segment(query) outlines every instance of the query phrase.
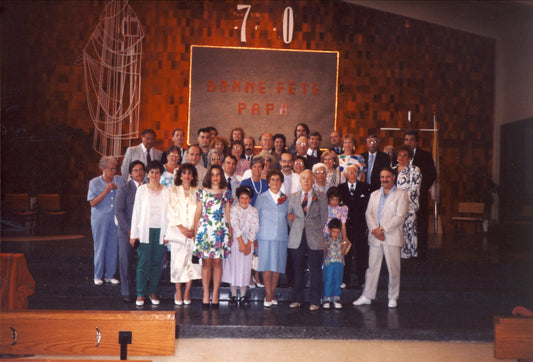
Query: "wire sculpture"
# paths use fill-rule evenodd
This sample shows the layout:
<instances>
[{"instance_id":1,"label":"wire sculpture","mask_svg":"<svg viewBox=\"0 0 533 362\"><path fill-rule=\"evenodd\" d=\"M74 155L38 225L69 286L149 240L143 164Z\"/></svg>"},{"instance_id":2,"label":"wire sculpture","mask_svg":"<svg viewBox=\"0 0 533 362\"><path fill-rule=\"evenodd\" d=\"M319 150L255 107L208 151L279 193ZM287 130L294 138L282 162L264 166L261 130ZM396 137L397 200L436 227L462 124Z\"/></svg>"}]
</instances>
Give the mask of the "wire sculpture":
<instances>
[{"instance_id":1,"label":"wire sculpture","mask_svg":"<svg viewBox=\"0 0 533 362\"><path fill-rule=\"evenodd\" d=\"M98 154L118 157L122 155L122 140L128 140L128 147L132 139L138 138L140 107L142 42L144 34L140 21L126 0L111 0L107 5L101 16L97 25L83 51L82 56L84 68L86 95L90 115L95 128L93 144L94 149Z\"/></svg>"}]
</instances>

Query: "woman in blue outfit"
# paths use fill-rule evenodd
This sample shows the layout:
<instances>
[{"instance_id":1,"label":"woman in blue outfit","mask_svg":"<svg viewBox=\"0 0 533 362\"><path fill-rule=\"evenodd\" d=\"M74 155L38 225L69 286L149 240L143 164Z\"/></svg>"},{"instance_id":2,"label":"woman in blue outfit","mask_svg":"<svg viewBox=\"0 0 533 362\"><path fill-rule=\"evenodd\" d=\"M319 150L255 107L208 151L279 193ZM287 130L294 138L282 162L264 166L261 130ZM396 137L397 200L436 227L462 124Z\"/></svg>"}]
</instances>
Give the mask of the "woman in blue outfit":
<instances>
[{"instance_id":1,"label":"woman in blue outfit","mask_svg":"<svg viewBox=\"0 0 533 362\"><path fill-rule=\"evenodd\" d=\"M123 176L116 175L118 164L117 160L111 156L103 156L99 163L99 167L102 171L102 175L94 178L90 180L87 199L91 207L91 226L94 243L94 285L103 285L104 270L105 268L105 281L112 284L119 284L118 280L113 277L117 269L118 251L118 244L117 227L114 222L114 211L115 199L118 187L124 184Z\"/></svg>"},{"instance_id":2,"label":"woman in blue outfit","mask_svg":"<svg viewBox=\"0 0 533 362\"><path fill-rule=\"evenodd\" d=\"M268 191L268 182L261 178L261 174L265 165L263 159L259 157L254 156L251 162L250 170L252 175L251 178L247 178L242 180L240 186L247 186L251 187L254 191L253 197L251 203L252 206L255 206L255 203L259 195Z\"/></svg>"},{"instance_id":3,"label":"woman in blue outfit","mask_svg":"<svg viewBox=\"0 0 533 362\"><path fill-rule=\"evenodd\" d=\"M284 179L283 174L278 170L270 170L267 175L267 181L269 185L269 191L258 196L255 206L259 213L259 231L257 235L258 245L258 271L263 271L263 276L265 288L265 295L264 306L268 307L279 304L275 298L275 292L278 282L280 273L285 273L287 257L288 235L288 224L287 213L288 207L287 196L280 192L281 185Z\"/></svg>"}]
</instances>

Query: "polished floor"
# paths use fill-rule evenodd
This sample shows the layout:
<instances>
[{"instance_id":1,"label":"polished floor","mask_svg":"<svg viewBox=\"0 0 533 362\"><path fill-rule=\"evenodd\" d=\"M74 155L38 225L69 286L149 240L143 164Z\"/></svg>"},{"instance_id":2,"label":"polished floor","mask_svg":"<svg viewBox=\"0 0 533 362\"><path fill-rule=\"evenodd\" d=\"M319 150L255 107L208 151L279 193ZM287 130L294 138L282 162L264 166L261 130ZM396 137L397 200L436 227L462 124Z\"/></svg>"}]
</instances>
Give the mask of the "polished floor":
<instances>
[{"instance_id":1,"label":"polished floor","mask_svg":"<svg viewBox=\"0 0 533 362\"><path fill-rule=\"evenodd\" d=\"M309 339L379 339L433 341L470 341L489 342L493 340L493 316L510 314L515 305L533 307L533 255L529 246L530 240L517 242L496 231L484 235L467 234L440 236L431 243L428 256L425 261L407 260L402 262L401 290L398 308L388 308L386 295L387 275L386 267L382 269L377 297L371 306L354 307L351 302L361 294L361 289L351 288L344 289L342 297L343 309L310 312L307 304L296 310L289 308L292 292L283 277L278 290L279 306L263 308L264 289L260 288L249 289L249 296L253 301L248 308L229 308L227 301L229 288L223 286L219 308L202 308L199 283L193 290L193 303L189 306L176 307L173 303L174 286L169 282L168 268L164 273L160 286L161 305L154 308L148 301L142 309L176 311L176 338L252 338L273 339L278 338ZM2 235L1 252L24 252L29 268L36 281L36 293L29 298L29 309L112 310L137 310L133 303L125 304L119 297L119 287L110 285L94 286L92 279L92 243L89 230L77 228L68 231L70 235L81 235L77 238L47 238L42 240L28 239L14 235Z\"/></svg>"}]
</instances>

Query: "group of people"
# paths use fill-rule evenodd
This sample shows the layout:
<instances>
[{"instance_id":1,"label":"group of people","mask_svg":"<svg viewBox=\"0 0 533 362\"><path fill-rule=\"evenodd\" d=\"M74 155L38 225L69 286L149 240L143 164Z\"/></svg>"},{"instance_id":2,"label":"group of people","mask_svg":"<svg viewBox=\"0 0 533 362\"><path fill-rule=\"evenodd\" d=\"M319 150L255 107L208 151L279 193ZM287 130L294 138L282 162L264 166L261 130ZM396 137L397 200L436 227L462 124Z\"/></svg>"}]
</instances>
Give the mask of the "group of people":
<instances>
[{"instance_id":1,"label":"group of people","mask_svg":"<svg viewBox=\"0 0 533 362\"><path fill-rule=\"evenodd\" d=\"M401 258L424 257L427 246L427 224L428 190L436 176L431 154L417 147L418 135L416 131L406 131L396 157L379 150L379 138L373 134L366 139L367 151L359 155L353 135L342 136L337 130L330 134L330 149L321 149L321 133L311 131L305 123L295 126L293 145L288 145L284 134L262 133L259 138L260 149L256 150L255 140L241 128L232 129L228 139L220 136L214 127L199 128L197 142L184 148L184 131L178 128L172 132L172 145L165 153L154 148L155 132L149 129L142 131L142 143L127 149L121 169L123 176L117 176L118 162L112 157L103 156L100 162L102 175L90 180L88 197L91 207L91 224L94 242L94 284L120 284L122 300L131 301L130 285L134 283L129 271L134 249L138 256L135 280L136 306L143 306L147 296L154 305L159 305L158 286L164 264L170 262L170 281L176 285L174 304L191 304L192 280L201 279L203 290L202 302L205 307L218 307L220 283L229 283L231 292L230 306L246 306L250 303L246 293L249 286L265 285L264 307L277 306L276 288L281 274L285 273L294 291L290 308L299 308L303 305L307 269L309 274L309 309L340 308L341 287L363 287L363 292L353 305L369 304L375 297L381 264L384 256L389 270L389 307L396 307L399 291ZM118 260L120 281L115 278Z\"/></svg>"}]
</instances>

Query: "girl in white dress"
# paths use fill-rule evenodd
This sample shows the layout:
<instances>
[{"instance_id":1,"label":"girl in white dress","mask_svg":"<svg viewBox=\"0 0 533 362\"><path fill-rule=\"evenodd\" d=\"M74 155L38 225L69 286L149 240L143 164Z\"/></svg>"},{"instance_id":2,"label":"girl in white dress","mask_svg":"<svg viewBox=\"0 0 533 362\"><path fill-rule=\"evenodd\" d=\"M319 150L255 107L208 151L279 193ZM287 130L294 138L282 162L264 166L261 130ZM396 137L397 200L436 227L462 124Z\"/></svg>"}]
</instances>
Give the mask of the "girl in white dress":
<instances>
[{"instance_id":1,"label":"girl in white dress","mask_svg":"<svg viewBox=\"0 0 533 362\"><path fill-rule=\"evenodd\" d=\"M237 306L237 287L240 287L240 296L239 303L242 308L248 306L248 299L246 296L246 290L250 280L254 246L256 242L256 235L259 229L258 210L250 204L253 194L253 190L248 186L240 186L236 191L236 195L238 199L238 203L231 207L230 216L230 221L232 229L232 238L231 253L229 257L224 260L222 282L230 284L231 293L230 306Z\"/></svg>"}]
</instances>

